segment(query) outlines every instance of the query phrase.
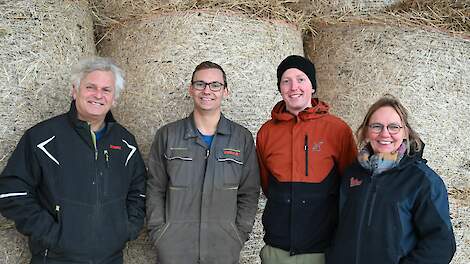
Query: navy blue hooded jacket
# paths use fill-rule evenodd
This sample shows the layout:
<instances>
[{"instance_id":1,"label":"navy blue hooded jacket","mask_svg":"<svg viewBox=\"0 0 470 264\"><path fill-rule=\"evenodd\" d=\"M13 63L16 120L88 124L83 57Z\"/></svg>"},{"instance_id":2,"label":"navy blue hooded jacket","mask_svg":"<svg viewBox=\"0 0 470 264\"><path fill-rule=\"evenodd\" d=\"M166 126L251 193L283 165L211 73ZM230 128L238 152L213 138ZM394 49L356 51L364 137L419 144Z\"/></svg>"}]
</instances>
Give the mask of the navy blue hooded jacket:
<instances>
[{"instance_id":1,"label":"navy blue hooded jacket","mask_svg":"<svg viewBox=\"0 0 470 264\"><path fill-rule=\"evenodd\" d=\"M442 264L450 262L456 250L455 240L450 220L447 193L443 180L426 164L426 160L422 159L422 152L411 156L406 155L400 162L397 167L373 176L371 172L363 168L357 161L346 170L341 188L340 220L332 249L327 253L327 264L414 264L427 263Z\"/></svg>"}]
</instances>

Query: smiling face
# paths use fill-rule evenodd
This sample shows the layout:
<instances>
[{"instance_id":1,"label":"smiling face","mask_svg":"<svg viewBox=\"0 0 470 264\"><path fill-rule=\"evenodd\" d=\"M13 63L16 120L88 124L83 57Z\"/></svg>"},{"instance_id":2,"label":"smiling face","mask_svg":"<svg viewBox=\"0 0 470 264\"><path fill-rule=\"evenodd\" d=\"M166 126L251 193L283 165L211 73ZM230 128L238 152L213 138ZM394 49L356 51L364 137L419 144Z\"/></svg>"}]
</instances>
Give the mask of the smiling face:
<instances>
[{"instance_id":1,"label":"smiling face","mask_svg":"<svg viewBox=\"0 0 470 264\"><path fill-rule=\"evenodd\" d=\"M115 79L113 73L109 71L104 71L96 70L86 75L80 82L80 85L77 90L75 86L72 90L72 95L76 102L76 106L78 114L78 118L81 120L86 121L92 124L97 124L101 125L106 115L109 111L115 101Z\"/></svg>"},{"instance_id":2,"label":"smiling face","mask_svg":"<svg viewBox=\"0 0 470 264\"><path fill-rule=\"evenodd\" d=\"M190 84L189 92L194 102L194 110L198 112L221 112L221 105L223 98L228 97L228 91L226 87L223 88L219 91L211 91L208 85L202 90L197 90ZM218 82L224 84L223 73L218 69L208 68L210 69L206 69L200 70L194 73L193 82L200 81L207 83Z\"/></svg>"},{"instance_id":3,"label":"smiling face","mask_svg":"<svg viewBox=\"0 0 470 264\"><path fill-rule=\"evenodd\" d=\"M282 97L286 105L287 110L291 113L295 115L307 108L313 106L311 105L312 91L313 93L312 85L309 79L305 73L298 69L294 68L290 68L283 73L279 85Z\"/></svg>"},{"instance_id":4,"label":"smiling face","mask_svg":"<svg viewBox=\"0 0 470 264\"><path fill-rule=\"evenodd\" d=\"M394 152L399 148L403 141L406 136L406 130L400 117L393 107L387 106L383 106L385 107L378 108L371 116L368 123L369 127L372 124L380 124L384 126L380 133L374 132L372 128L367 128L366 139L369 141L374 153L390 153ZM403 127L395 134L390 134L387 128L389 124L394 124Z\"/></svg>"}]
</instances>

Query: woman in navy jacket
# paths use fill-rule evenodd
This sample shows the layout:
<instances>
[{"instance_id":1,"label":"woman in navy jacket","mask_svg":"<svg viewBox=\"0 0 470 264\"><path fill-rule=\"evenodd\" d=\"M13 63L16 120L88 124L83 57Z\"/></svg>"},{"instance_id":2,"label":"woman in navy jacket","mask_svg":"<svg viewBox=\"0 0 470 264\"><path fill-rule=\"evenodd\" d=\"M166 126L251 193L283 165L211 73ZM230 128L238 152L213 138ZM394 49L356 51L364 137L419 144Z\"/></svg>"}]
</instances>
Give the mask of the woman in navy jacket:
<instances>
[{"instance_id":1,"label":"woman in navy jacket","mask_svg":"<svg viewBox=\"0 0 470 264\"><path fill-rule=\"evenodd\" d=\"M392 95L386 95L371 106L357 132L359 146L363 146L356 161L346 170L341 189L340 220L333 246L327 256L327 264L412 264L429 263L442 264L450 262L455 252L455 240L450 219L447 192L442 180L426 163L422 156L424 145L417 134L411 127L408 121L408 113L401 103Z\"/></svg>"}]
</instances>

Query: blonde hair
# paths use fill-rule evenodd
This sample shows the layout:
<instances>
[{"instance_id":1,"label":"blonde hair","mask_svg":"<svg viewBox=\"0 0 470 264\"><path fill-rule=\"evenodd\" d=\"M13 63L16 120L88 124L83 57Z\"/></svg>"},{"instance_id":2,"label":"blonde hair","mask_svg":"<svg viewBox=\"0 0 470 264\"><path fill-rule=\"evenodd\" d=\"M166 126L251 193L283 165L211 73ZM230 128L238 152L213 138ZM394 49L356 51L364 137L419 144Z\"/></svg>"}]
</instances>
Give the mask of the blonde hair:
<instances>
[{"instance_id":1,"label":"blonde hair","mask_svg":"<svg viewBox=\"0 0 470 264\"><path fill-rule=\"evenodd\" d=\"M366 138L369 122L372 115L379 109L383 107L392 107L396 111L400 118L403 124L405 131L406 135L406 139L405 141L407 149L407 154L410 154L410 151L414 153L421 151L423 145L421 140L418 134L410 125L408 119L409 115L406 109L397 98L390 94L386 94L373 104L369 108L366 115L357 130L356 133L357 140L360 147L364 147L367 143Z\"/></svg>"}]
</instances>

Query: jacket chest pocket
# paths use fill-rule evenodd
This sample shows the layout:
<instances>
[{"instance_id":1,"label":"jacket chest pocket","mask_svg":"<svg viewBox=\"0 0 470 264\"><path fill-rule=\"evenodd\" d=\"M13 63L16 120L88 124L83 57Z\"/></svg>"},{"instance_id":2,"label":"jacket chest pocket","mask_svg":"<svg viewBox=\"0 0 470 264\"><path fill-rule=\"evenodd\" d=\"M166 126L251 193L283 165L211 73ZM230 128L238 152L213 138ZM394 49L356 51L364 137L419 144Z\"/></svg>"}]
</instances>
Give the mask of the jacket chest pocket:
<instances>
[{"instance_id":1,"label":"jacket chest pocket","mask_svg":"<svg viewBox=\"0 0 470 264\"><path fill-rule=\"evenodd\" d=\"M131 172L128 167L133 165L129 163L126 167L126 158L129 154L111 150L102 150L102 157L100 157L100 164L102 164L99 168L97 176L98 183L101 179L103 182L103 193L105 197L110 198L123 198L127 196L129 186L132 172Z\"/></svg>"},{"instance_id":2,"label":"jacket chest pocket","mask_svg":"<svg viewBox=\"0 0 470 264\"><path fill-rule=\"evenodd\" d=\"M168 148L164 155L166 162L166 171L169 177L170 181L170 187L187 187L190 183L190 177L187 175L191 175L194 173L193 162L193 156L190 152L188 148Z\"/></svg>"},{"instance_id":3,"label":"jacket chest pocket","mask_svg":"<svg viewBox=\"0 0 470 264\"><path fill-rule=\"evenodd\" d=\"M216 152L216 163L217 167L216 172L218 175L215 176L217 186L224 188L233 188L234 190L238 189L239 183L240 183L243 172L244 165L243 160L243 154L240 150L236 149L223 149Z\"/></svg>"}]
</instances>

